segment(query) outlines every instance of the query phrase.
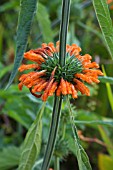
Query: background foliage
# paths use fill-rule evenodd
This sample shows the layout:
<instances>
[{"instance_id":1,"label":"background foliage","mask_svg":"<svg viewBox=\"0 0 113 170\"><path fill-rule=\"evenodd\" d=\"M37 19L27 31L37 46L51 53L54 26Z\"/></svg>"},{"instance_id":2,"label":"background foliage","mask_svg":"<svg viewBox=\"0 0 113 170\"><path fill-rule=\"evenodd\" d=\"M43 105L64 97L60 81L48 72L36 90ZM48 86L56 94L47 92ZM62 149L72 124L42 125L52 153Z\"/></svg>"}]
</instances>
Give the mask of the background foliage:
<instances>
[{"instance_id":1,"label":"background foliage","mask_svg":"<svg viewBox=\"0 0 113 170\"><path fill-rule=\"evenodd\" d=\"M0 27L0 100L0 170L16 169L19 162L19 158L22 151L23 143L26 133L32 123L35 119L42 104L41 100L32 96L26 88L21 92L17 88L19 73L14 80L13 84L8 90L4 90L7 84L13 65L15 50L16 32L17 28L18 14L20 9L19 2L20 1L10 0L11 1L1 0L0 11L1 16ZM76 100L71 100L71 107L76 120L77 127L79 131L79 136L81 139L81 143L89 157L93 170L111 170L113 163L113 111L113 99L112 86L108 83L101 83L98 85L94 85L90 87L91 91L91 97L81 96ZM77 43L82 49L82 54L88 53L93 56L93 60L96 60L101 65L104 72L107 76L113 77L113 62L108 51L98 23L94 9L91 1L85 0L72 0L71 4L70 23L68 33L68 43ZM61 13L61 1L59 0L49 0L40 0L38 4L38 9L35 13L30 34L27 45L27 50L34 48L40 47L41 43L44 42L57 41L59 37L59 28ZM55 148L54 155L59 157L61 161L61 170L77 169L76 152L74 149L74 143L70 126L69 125L68 109L66 107L66 101L64 100L60 127L59 136L63 136L62 132L66 123L67 125L66 133L62 140L57 139L57 144ZM38 170L42 162L45 146L47 142L47 136L50 124L53 100L51 96L48 101L45 108L42 120L43 128L41 154L36 161L33 168L34 170ZM113 19L113 12L111 8L110 9L111 18ZM50 166L53 167L54 156ZM108 123L102 123L103 120ZM100 14L98 10L96 14ZM92 2L96 3L95 0Z\"/></svg>"}]
</instances>

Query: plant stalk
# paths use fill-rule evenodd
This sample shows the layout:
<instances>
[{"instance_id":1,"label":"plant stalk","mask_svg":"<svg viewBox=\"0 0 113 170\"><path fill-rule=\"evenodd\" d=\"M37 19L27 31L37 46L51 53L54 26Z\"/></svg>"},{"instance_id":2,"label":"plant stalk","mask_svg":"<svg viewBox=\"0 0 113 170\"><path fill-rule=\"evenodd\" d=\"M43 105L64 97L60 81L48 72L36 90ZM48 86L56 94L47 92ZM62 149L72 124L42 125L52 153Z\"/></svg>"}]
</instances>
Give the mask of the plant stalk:
<instances>
[{"instance_id":1,"label":"plant stalk","mask_svg":"<svg viewBox=\"0 0 113 170\"><path fill-rule=\"evenodd\" d=\"M59 97L58 98L55 94L54 106L53 109L51 125L50 129L48 142L47 144L46 151L44 156L44 160L42 164L41 170L48 170L51 159L53 153L56 140L57 136L58 129L59 125L60 117L61 108L62 100L62 95ZM62 0L62 17L60 31L60 41L59 58L59 62L62 68L65 64L66 47L67 32L69 16L70 2L70 0Z\"/></svg>"},{"instance_id":2,"label":"plant stalk","mask_svg":"<svg viewBox=\"0 0 113 170\"><path fill-rule=\"evenodd\" d=\"M50 127L49 137L47 145L45 154L44 159L41 170L47 170L49 166L53 151L56 139L56 137L58 129L59 122L60 118L60 114L62 99L62 97L56 97L55 95L54 105L52 117L51 128Z\"/></svg>"},{"instance_id":3,"label":"plant stalk","mask_svg":"<svg viewBox=\"0 0 113 170\"><path fill-rule=\"evenodd\" d=\"M66 42L67 36L68 24L69 20L70 8L70 0L63 0L62 3L62 17L60 29L60 39L59 37L60 42L60 46L59 57L59 62L62 68L65 64L65 60L66 50Z\"/></svg>"},{"instance_id":4,"label":"plant stalk","mask_svg":"<svg viewBox=\"0 0 113 170\"><path fill-rule=\"evenodd\" d=\"M54 169L55 170L60 170L60 164L59 157L55 156Z\"/></svg>"}]
</instances>

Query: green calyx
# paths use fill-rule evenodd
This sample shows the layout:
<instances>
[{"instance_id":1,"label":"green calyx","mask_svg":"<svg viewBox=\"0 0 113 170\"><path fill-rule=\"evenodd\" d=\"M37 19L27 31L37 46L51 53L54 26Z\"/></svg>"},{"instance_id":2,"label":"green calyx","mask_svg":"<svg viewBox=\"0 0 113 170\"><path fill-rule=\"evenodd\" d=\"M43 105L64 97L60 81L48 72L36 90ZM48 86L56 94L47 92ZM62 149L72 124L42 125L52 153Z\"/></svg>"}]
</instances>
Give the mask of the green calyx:
<instances>
[{"instance_id":1,"label":"green calyx","mask_svg":"<svg viewBox=\"0 0 113 170\"><path fill-rule=\"evenodd\" d=\"M59 63L59 53L55 53L54 52L53 57L48 56L48 59L47 57L46 62L41 64L41 70L47 70L45 78L48 79L50 78L51 74L55 67L57 67L55 73L54 77L57 82L59 82L62 77L69 82L72 82L75 74L77 73L81 73L83 69L82 67L82 63L74 56L70 56L69 53L66 53L66 61L65 66L61 67Z\"/></svg>"}]
</instances>

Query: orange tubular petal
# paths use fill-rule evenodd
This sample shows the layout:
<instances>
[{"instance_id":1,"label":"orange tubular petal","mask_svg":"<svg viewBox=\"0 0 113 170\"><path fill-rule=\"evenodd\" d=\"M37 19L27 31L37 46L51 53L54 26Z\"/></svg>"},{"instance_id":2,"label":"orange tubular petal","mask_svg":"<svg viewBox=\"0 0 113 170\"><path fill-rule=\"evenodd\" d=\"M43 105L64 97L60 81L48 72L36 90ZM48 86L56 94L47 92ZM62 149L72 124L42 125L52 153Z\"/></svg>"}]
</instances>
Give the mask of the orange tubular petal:
<instances>
[{"instance_id":1,"label":"orange tubular petal","mask_svg":"<svg viewBox=\"0 0 113 170\"><path fill-rule=\"evenodd\" d=\"M43 78L38 84L36 84L32 90L33 93L37 92L37 89L41 86L43 85L41 84L45 83L45 81Z\"/></svg>"},{"instance_id":2,"label":"orange tubular petal","mask_svg":"<svg viewBox=\"0 0 113 170\"><path fill-rule=\"evenodd\" d=\"M90 77L90 78L93 82L98 83L100 82L97 78L93 77Z\"/></svg>"},{"instance_id":3,"label":"orange tubular petal","mask_svg":"<svg viewBox=\"0 0 113 170\"><path fill-rule=\"evenodd\" d=\"M92 83L93 82L91 78L90 77L90 76L79 73L77 74L75 74L76 79L77 78L81 78L80 79L87 82L88 83Z\"/></svg>"},{"instance_id":4,"label":"orange tubular petal","mask_svg":"<svg viewBox=\"0 0 113 170\"><path fill-rule=\"evenodd\" d=\"M58 40L56 43L56 52L59 52L59 48L60 42Z\"/></svg>"},{"instance_id":5,"label":"orange tubular petal","mask_svg":"<svg viewBox=\"0 0 113 170\"><path fill-rule=\"evenodd\" d=\"M88 73L83 74L90 77L98 78L98 74L94 72L95 73L91 72L86 72Z\"/></svg>"},{"instance_id":6,"label":"orange tubular petal","mask_svg":"<svg viewBox=\"0 0 113 170\"><path fill-rule=\"evenodd\" d=\"M72 44L72 47L76 48L80 53L81 49L77 44L76 44Z\"/></svg>"},{"instance_id":7,"label":"orange tubular petal","mask_svg":"<svg viewBox=\"0 0 113 170\"><path fill-rule=\"evenodd\" d=\"M34 72L29 72L31 73L21 75L19 79L19 81L23 81L28 77L34 74Z\"/></svg>"},{"instance_id":8,"label":"orange tubular petal","mask_svg":"<svg viewBox=\"0 0 113 170\"><path fill-rule=\"evenodd\" d=\"M61 91L63 95L66 95L67 93L66 83L64 79L62 78L61 77L61 82L60 83L61 87Z\"/></svg>"},{"instance_id":9,"label":"orange tubular petal","mask_svg":"<svg viewBox=\"0 0 113 170\"><path fill-rule=\"evenodd\" d=\"M82 65L84 65L88 63L92 63L91 62L90 60L93 58L88 54L86 54L83 56L79 55L75 57L79 58L77 59L81 61Z\"/></svg>"},{"instance_id":10,"label":"orange tubular petal","mask_svg":"<svg viewBox=\"0 0 113 170\"><path fill-rule=\"evenodd\" d=\"M42 48L43 48L47 47L47 43L42 43Z\"/></svg>"},{"instance_id":11,"label":"orange tubular petal","mask_svg":"<svg viewBox=\"0 0 113 170\"><path fill-rule=\"evenodd\" d=\"M75 83L75 88L81 92L83 94L87 94L85 95L90 96L90 92L88 88L89 87L87 87L80 81L76 79L73 79L76 84Z\"/></svg>"},{"instance_id":12,"label":"orange tubular petal","mask_svg":"<svg viewBox=\"0 0 113 170\"><path fill-rule=\"evenodd\" d=\"M86 69L82 71L85 73L91 75L98 75L103 76L104 75L100 70L96 70Z\"/></svg>"},{"instance_id":13,"label":"orange tubular petal","mask_svg":"<svg viewBox=\"0 0 113 170\"><path fill-rule=\"evenodd\" d=\"M45 82L41 84L39 88L38 87L36 91L39 92L40 92L44 89L45 89L46 86L48 82Z\"/></svg>"},{"instance_id":14,"label":"orange tubular petal","mask_svg":"<svg viewBox=\"0 0 113 170\"><path fill-rule=\"evenodd\" d=\"M113 5L111 4L113 4L113 0L107 0L107 2L110 6L110 9L113 9Z\"/></svg>"},{"instance_id":15,"label":"orange tubular petal","mask_svg":"<svg viewBox=\"0 0 113 170\"><path fill-rule=\"evenodd\" d=\"M88 54L86 54L82 56L82 59L85 61L89 61L93 58Z\"/></svg>"},{"instance_id":16,"label":"orange tubular petal","mask_svg":"<svg viewBox=\"0 0 113 170\"><path fill-rule=\"evenodd\" d=\"M34 74L30 77L34 80L44 75L45 75L46 71L47 70L43 70L39 72L34 72Z\"/></svg>"},{"instance_id":17,"label":"orange tubular petal","mask_svg":"<svg viewBox=\"0 0 113 170\"><path fill-rule=\"evenodd\" d=\"M44 92L42 96L42 100L45 101L47 100L49 91L51 89L54 79L55 78L51 79L48 83Z\"/></svg>"},{"instance_id":18,"label":"orange tubular petal","mask_svg":"<svg viewBox=\"0 0 113 170\"><path fill-rule=\"evenodd\" d=\"M41 55L34 53L31 49L31 51L24 53L24 58L28 59L29 60L37 62L38 64L42 64L40 63L45 62L45 60Z\"/></svg>"},{"instance_id":19,"label":"orange tubular petal","mask_svg":"<svg viewBox=\"0 0 113 170\"><path fill-rule=\"evenodd\" d=\"M30 64L26 65L24 64L20 66L18 70L21 72L25 70L32 69L32 68L37 69L35 68L39 69L39 66L36 64Z\"/></svg>"},{"instance_id":20,"label":"orange tubular petal","mask_svg":"<svg viewBox=\"0 0 113 170\"><path fill-rule=\"evenodd\" d=\"M73 55L78 55L80 53L75 49L73 49L70 53L71 57Z\"/></svg>"},{"instance_id":21,"label":"orange tubular petal","mask_svg":"<svg viewBox=\"0 0 113 170\"><path fill-rule=\"evenodd\" d=\"M60 96L61 94L61 86L59 85L56 91L56 96Z\"/></svg>"},{"instance_id":22,"label":"orange tubular petal","mask_svg":"<svg viewBox=\"0 0 113 170\"><path fill-rule=\"evenodd\" d=\"M23 82L23 83L26 87L29 83L30 85L31 80L32 81L30 77L28 76Z\"/></svg>"},{"instance_id":23,"label":"orange tubular petal","mask_svg":"<svg viewBox=\"0 0 113 170\"><path fill-rule=\"evenodd\" d=\"M42 79L41 78L37 78L39 79L33 80L31 81L29 85L26 86L29 88L30 88L38 83L42 81Z\"/></svg>"},{"instance_id":24,"label":"orange tubular petal","mask_svg":"<svg viewBox=\"0 0 113 170\"><path fill-rule=\"evenodd\" d=\"M27 74L24 74L20 76L19 81L23 81L27 76Z\"/></svg>"},{"instance_id":25,"label":"orange tubular petal","mask_svg":"<svg viewBox=\"0 0 113 170\"><path fill-rule=\"evenodd\" d=\"M113 0L107 0L108 5L109 4L113 2Z\"/></svg>"},{"instance_id":26,"label":"orange tubular petal","mask_svg":"<svg viewBox=\"0 0 113 170\"><path fill-rule=\"evenodd\" d=\"M82 49L75 44L72 44L71 48L72 47L70 54L71 56L74 55L78 55L81 50Z\"/></svg>"},{"instance_id":27,"label":"orange tubular petal","mask_svg":"<svg viewBox=\"0 0 113 170\"><path fill-rule=\"evenodd\" d=\"M72 94L71 84L67 81L65 81L66 83L67 92L68 94Z\"/></svg>"},{"instance_id":28,"label":"orange tubular petal","mask_svg":"<svg viewBox=\"0 0 113 170\"><path fill-rule=\"evenodd\" d=\"M70 53L70 52L72 48L71 46L67 44L66 47L66 52L69 53Z\"/></svg>"},{"instance_id":29,"label":"orange tubular petal","mask_svg":"<svg viewBox=\"0 0 113 170\"><path fill-rule=\"evenodd\" d=\"M55 72L57 68L57 65L53 70L51 74L50 80L54 78Z\"/></svg>"},{"instance_id":30,"label":"orange tubular petal","mask_svg":"<svg viewBox=\"0 0 113 170\"><path fill-rule=\"evenodd\" d=\"M79 78L84 81L85 81L90 84L94 82L97 83L101 82L97 79L97 75L91 75L93 76L81 74L79 74L74 75L78 78Z\"/></svg>"},{"instance_id":31,"label":"orange tubular petal","mask_svg":"<svg viewBox=\"0 0 113 170\"><path fill-rule=\"evenodd\" d=\"M99 68L99 65L95 62L91 62L93 63L85 63L83 64L84 68Z\"/></svg>"},{"instance_id":32,"label":"orange tubular petal","mask_svg":"<svg viewBox=\"0 0 113 170\"><path fill-rule=\"evenodd\" d=\"M48 96L52 96L56 89L57 89L57 84L59 83L55 82L52 84L51 90L50 88L48 95Z\"/></svg>"},{"instance_id":33,"label":"orange tubular petal","mask_svg":"<svg viewBox=\"0 0 113 170\"><path fill-rule=\"evenodd\" d=\"M72 93L72 97L75 98L77 98L77 90L76 92L75 88L73 84L71 84Z\"/></svg>"},{"instance_id":34,"label":"orange tubular petal","mask_svg":"<svg viewBox=\"0 0 113 170\"><path fill-rule=\"evenodd\" d=\"M53 43L51 41L48 45L52 50L53 54L54 53L56 52L56 48L55 48Z\"/></svg>"},{"instance_id":35,"label":"orange tubular petal","mask_svg":"<svg viewBox=\"0 0 113 170\"><path fill-rule=\"evenodd\" d=\"M44 48L45 52L48 56L53 56L53 53L51 47L48 46Z\"/></svg>"},{"instance_id":36,"label":"orange tubular petal","mask_svg":"<svg viewBox=\"0 0 113 170\"><path fill-rule=\"evenodd\" d=\"M45 50L44 49L42 50L43 49L35 51L34 50L35 53L40 55L44 58L47 59L49 57L45 54Z\"/></svg>"},{"instance_id":37,"label":"orange tubular petal","mask_svg":"<svg viewBox=\"0 0 113 170\"><path fill-rule=\"evenodd\" d=\"M21 81L18 85L19 90L22 90L23 86L23 83Z\"/></svg>"}]
</instances>

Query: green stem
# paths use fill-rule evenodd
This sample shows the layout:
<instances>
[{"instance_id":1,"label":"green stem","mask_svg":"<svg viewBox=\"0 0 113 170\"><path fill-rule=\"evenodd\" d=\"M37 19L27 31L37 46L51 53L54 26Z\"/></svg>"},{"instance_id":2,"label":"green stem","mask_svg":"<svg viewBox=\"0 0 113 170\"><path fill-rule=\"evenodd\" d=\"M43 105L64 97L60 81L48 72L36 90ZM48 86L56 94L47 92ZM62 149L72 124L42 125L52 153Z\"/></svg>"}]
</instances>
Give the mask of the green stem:
<instances>
[{"instance_id":1,"label":"green stem","mask_svg":"<svg viewBox=\"0 0 113 170\"><path fill-rule=\"evenodd\" d=\"M54 169L55 170L60 170L60 164L59 157L55 156Z\"/></svg>"},{"instance_id":2,"label":"green stem","mask_svg":"<svg viewBox=\"0 0 113 170\"><path fill-rule=\"evenodd\" d=\"M62 97L59 97L61 98L55 96L54 106L53 110L52 119L51 126L49 134L49 137L47 145L45 154L44 159L41 170L47 170L49 166L53 151L56 139L56 137L58 129L59 122L60 118L60 114L62 99Z\"/></svg>"},{"instance_id":3,"label":"green stem","mask_svg":"<svg viewBox=\"0 0 113 170\"><path fill-rule=\"evenodd\" d=\"M52 119L49 135L48 143L47 144L46 151L44 156L44 160L42 164L41 170L47 170L49 167L50 162L53 152L56 140L58 128L59 126L60 117L61 107L62 99L62 95L59 97L58 98L55 94L54 109L53 107ZM59 58L59 62L61 66L61 67L65 65L65 61L66 47L67 32L68 24L69 14L70 0L63 0L62 3L62 17L60 33L60 41Z\"/></svg>"},{"instance_id":4,"label":"green stem","mask_svg":"<svg viewBox=\"0 0 113 170\"><path fill-rule=\"evenodd\" d=\"M59 62L62 68L65 64L65 59L66 49L66 45L67 33L68 25L70 10L70 0L63 0L62 3L62 17L60 31L60 39L59 37L60 41L60 45L59 58Z\"/></svg>"},{"instance_id":5,"label":"green stem","mask_svg":"<svg viewBox=\"0 0 113 170\"><path fill-rule=\"evenodd\" d=\"M62 130L62 135L61 139L62 141L65 137L66 126L65 122L64 122Z\"/></svg>"},{"instance_id":6,"label":"green stem","mask_svg":"<svg viewBox=\"0 0 113 170\"><path fill-rule=\"evenodd\" d=\"M79 138L77 133L77 129L75 125L75 124L74 120L75 122L74 117L71 107L70 102L68 97L67 96L67 101L70 115L70 119L72 127L72 131L74 136L75 142L76 140L79 141Z\"/></svg>"},{"instance_id":7,"label":"green stem","mask_svg":"<svg viewBox=\"0 0 113 170\"><path fill-rule=\"evenodd\" d=\"M70 25L70 44L74 43L73 42L73 40L75 36L74 32L75 30L75 23L73 21Z\"/></svg>"}]
</instances>

